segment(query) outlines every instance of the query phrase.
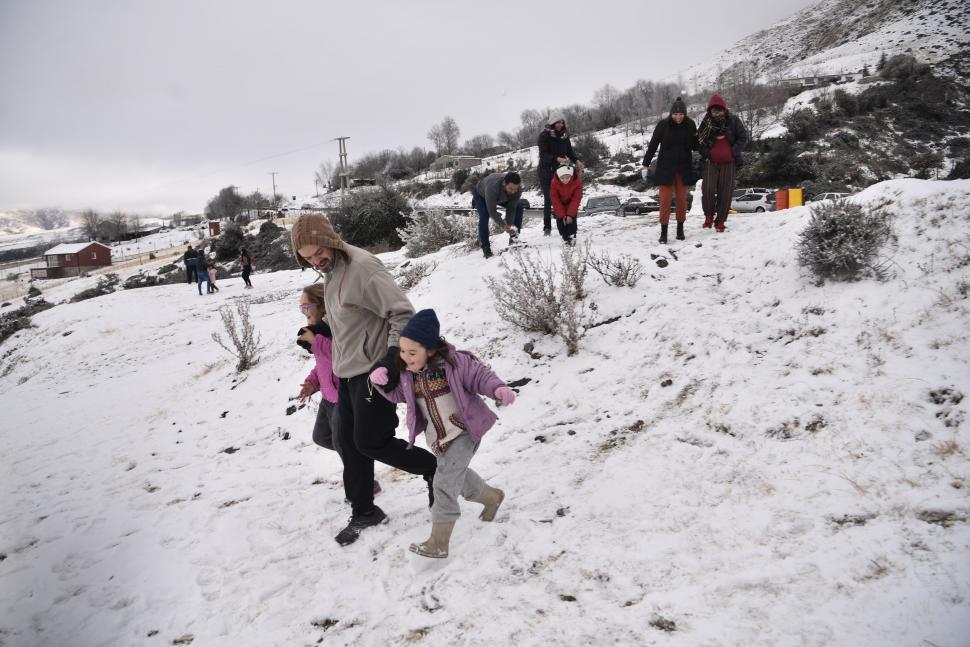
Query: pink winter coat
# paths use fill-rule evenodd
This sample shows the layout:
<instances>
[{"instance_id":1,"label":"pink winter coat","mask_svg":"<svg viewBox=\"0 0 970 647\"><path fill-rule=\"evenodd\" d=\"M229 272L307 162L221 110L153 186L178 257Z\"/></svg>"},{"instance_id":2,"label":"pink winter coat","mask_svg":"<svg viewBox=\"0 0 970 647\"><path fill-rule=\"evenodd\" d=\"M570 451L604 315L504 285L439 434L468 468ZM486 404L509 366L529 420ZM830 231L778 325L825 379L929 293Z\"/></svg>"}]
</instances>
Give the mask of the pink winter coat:
<instances>
[{"instance_id":1,"label":"pink winter coat","mask_svg":"<svg viewBox=\"0 0 970 647\"><path fill-rule=\"evenodd\" d=\"M316 334L311 347L315 360L315 366L306 377L305 382L315 386L321 393L324 399L332 403L337 403L339 382L332 369L332 339L322 334Z\"/></svg>"}]
</instances>

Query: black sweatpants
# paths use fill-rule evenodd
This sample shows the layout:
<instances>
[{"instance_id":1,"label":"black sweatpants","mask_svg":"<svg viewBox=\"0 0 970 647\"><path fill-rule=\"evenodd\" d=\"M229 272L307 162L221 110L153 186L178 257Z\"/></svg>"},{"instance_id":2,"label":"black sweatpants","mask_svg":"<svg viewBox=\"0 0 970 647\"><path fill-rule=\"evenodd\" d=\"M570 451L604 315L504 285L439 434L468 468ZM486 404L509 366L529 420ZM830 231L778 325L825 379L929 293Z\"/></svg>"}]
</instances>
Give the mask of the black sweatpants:
<instances>
[{"instance_id":1,"label":"black sweatpants","mask_svg":"<svg viewBox=\"0 0 970 647\"><path fill-rule=\"evenodd\" d=\"M368 380L368 373L353 377L340 379L337 413L339 420L339 444L344 465L344 484L354 514L370 512L373 508L374 459L412 474L427 475L433 474L436 468L436 459L431 453L414 445L409 450L406 441L395 437L398 420L396 406L378 393Z\"/></svg>"},{"instance_id":2,"label":"black sweatpants","mask_svg":"<svg viewBox=\"0 0 970 647\"><path fill-rule=\"evenodd\" d=\"M552 174L545 178L544 174L539 176L540 187L543 194L543 224L544 230L548 231L551 230L552 209L551 198L551 188Z\"/></svg>"},{"instance_id":3,"label":"black sweatpants","mask_svg":"<svg viewBox=\"0 0 970 647\"><path fill-rule=\"evenodd\" d=\"M560 218L556 218L557 229L564 241L572 240L577 235L577 221L575 216L573 216L569 225L564 224L564 219Z\"/></svg>"}]
</instances>

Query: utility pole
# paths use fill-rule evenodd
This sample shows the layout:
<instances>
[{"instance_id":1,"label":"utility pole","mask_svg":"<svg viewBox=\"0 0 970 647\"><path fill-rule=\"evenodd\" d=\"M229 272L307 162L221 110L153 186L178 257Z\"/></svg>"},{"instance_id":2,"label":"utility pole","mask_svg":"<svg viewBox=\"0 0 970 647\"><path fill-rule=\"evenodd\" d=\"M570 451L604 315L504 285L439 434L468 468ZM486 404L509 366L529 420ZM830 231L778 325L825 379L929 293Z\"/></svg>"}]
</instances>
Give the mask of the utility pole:
<instances>
[{"instance_id":1,"label":"utility pole","mask_svg":"<svg viewBox=\"0 0 970 647\"><path fill-rule=\"evenodd\" d=\"M271 175L273 188L272 199L275 203L276 194L275 181L275 175L279 174L277 172L270 172L269 174Z\"/></svg>"},{"instance_id":2,"label":"utility pole","mask_svg":"<svg viewBox=\"0 0 970 647\"><path fill-rule=\"evenodd\" d=\"M314 180L315 186L315 197L319 197L319 182L317 178L315 176Z\"/></svg>"},{"instance_id":3,"label":"utility pole","mask_svg":"<svg viewBox=\"0 0 970 647\"><path fill-rule=\"evenodd\" d=\"M351 137L342 136L330 141L339 141L339 156L340 172L339 174L341 186L341 206L343 206L345 191L348 184L348 171L346 145L345 142Z\"/></svg>"}]
</instances>

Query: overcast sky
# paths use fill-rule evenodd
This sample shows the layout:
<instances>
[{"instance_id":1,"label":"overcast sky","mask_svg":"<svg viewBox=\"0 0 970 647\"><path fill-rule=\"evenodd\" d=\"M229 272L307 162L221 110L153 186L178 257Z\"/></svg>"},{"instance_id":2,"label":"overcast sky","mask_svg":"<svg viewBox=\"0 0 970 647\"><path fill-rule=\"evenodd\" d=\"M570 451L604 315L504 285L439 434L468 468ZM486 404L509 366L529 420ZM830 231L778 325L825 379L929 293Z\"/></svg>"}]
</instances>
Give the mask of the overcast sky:
<instances>
[{"instance_id":1,"label":"overcast sky","mask_svg":"<svg viewBox=\"0 0 970 647\"><path fill-rule=\"evenodd\" d=\"M538 2L496 0L483 2L275 0L271 3L240 0L0 0L0 209L54 206L170 213L179 210L198 212L223 186L236 185L243 192L271 192L270 171L277 171L277 190L285 195L308 195L314 192L313 173L319 162L337 158L336 136L348 136L349 157L384 148L430 146L425 133L444 116L456 118L463 138L517 128L521 111L590 101L594 90L608 83L625 90L639 78L661 80L710 57L740 39L814 3L810 0L749 0L677 2L622 2L613 0Z\"/></svg>"}]
</instances>

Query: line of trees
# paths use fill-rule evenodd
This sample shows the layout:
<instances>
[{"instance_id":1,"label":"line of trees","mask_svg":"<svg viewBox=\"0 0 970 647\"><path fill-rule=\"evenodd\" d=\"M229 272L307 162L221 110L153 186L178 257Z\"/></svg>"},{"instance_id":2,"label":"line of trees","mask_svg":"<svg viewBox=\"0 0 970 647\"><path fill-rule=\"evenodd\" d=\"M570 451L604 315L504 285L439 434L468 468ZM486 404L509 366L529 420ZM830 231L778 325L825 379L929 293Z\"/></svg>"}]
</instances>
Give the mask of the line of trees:
<instances>
[{"instance_id":1,"label":"line of trees","mask_svg":"<svg viewBox=\"0 0 970 647\"><path fill-rule=\"evenodd\" d=\"M282 205L283 198L280 194L270 197L256 191L246 195L239 194L236 186L231 185L220 190L218 194L207 202L204 213L208 219L235 222L247 221L253 217L252 211L276 210Z\"/></svg>"},{"instance_id":2,"label":"line of trees","mask_svg":"<svg viewBox=\"0 0 970 647\"><path fill-rule=\"evenodd\" d=\"M754 136L758 137L768 125L776 120L790 92L776 83L762 83L757 81L757 65L752 61L743 61L729 68L719 71L713 87L692 93L686 92L683 82L660 82L639 80L623 91L607 83L594 92L590 103L563 106L555 110L563 114L572 133L577 134L603 130L625 124L634 131L644 133L652 129L655 123L667 114L675 98L681 96L691 105L705 106L710 95L716 92L723 96L732 110L740 115ZM480 133L460 143L461 130L455 119L449 115L432 125L427 134L432 150L416 147L408 151L403 148L363 154L350 168L351 176L395 180L408 178L426 170L437 156L449 154L458 154L484 157L532 146L548 120L550 109L529 109L520 112L520 123L516 128L500 131L495 136ZM324 162L316 173L317 182L322 186L339 186L336 163Z\"/></svg>"},{"instance_id":3,"label":"line of trees","mask_svg":"<svg viewBox=\"0 0 970 647\"><path fill-rule=\"evenodd\" d=\"M81 213L81 224L87 237L92 240L108 241L112 242L128 238L130 233L138 232L141 228L142 222L142 216L134 214L127 214L119 210L114 211L104 214L92 209L87 209Z\"/></svg>"}]
</instances>

